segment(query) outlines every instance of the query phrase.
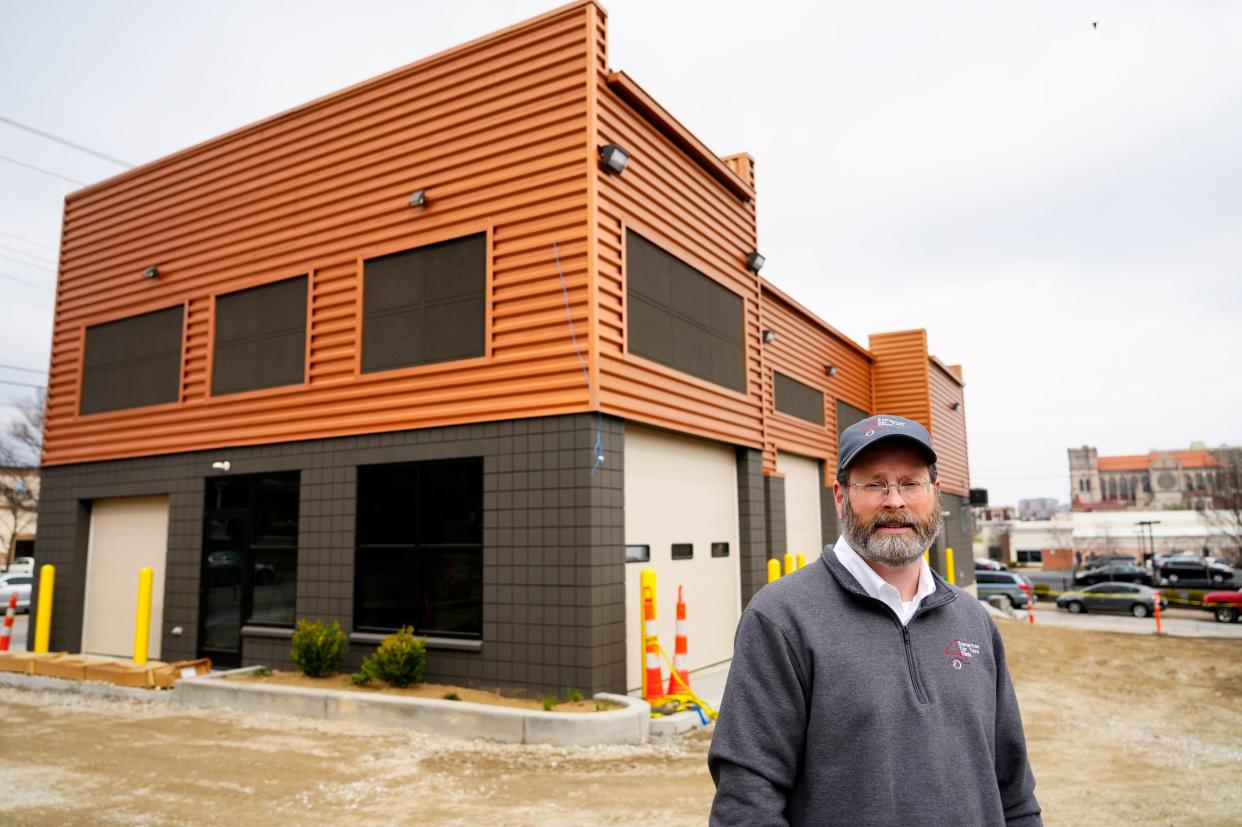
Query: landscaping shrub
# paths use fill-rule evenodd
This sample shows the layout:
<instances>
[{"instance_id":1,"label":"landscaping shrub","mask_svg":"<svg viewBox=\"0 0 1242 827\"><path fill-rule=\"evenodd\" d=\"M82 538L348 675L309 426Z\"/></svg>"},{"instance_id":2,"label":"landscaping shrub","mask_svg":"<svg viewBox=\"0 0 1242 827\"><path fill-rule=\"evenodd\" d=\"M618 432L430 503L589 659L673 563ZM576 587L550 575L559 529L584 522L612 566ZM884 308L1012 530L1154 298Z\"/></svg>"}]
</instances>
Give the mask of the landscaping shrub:
<instances>
[{"instance_id":1,"label":"landscaping shrub","mask_svg":"<svg viewBox=\"0 0 1242 827\"><path fill-rule=\"evenodd\" d=\"M576 688L567 688L566 697L569 702L578 702L582 701L584 697L582 692Z\"/></svg>"},{"instance_id":2,"label":"landscaping shrub","mask_svg":"<svg viewBox=\"0 0 1242 827\"><path fill-rule=\"evenodd\" d=\"M309 677L319 677L334 671L344 659L348 644L347 635L336 621L329 625L318 621L312 622L303 619L298 621L297 627L292 637L291 658L301 671Z\"/></svg>"},{"instance_id":3,"label":"landscaping shrub","mask_svg":"<svg viewBox=\"0 0 1242 827\"><path fill-rule=\"evenodd\" d=\"M551 711L557 705L558 701L556 697L552 695L548 695L541 698L541 705L545 711Z\"/></svg>"},{"instance_id":4,"label":"landscaping shrub","mask_svg":"<svg viewBox=\"0 0 1242 827\"><path fill-rule=\"evenodd\" d=\"M403 627L398 631L386 637L374 653L367 656L362 662L362 673L370 677L379 678L393 686L404 687L423 681L426 663L425 643L423 639L414 637L412 627Z\"/></svg>"},{"instance_id":5,"label":"landscaping shrub","mask_svg":"<svg viewBox=\"0 0 1242 827\"><path fill-rule=\"evenodd\" d=\"M460 696L455 692L451 691L443 694L443 699L453 701L459 701L461 700Z\"/></svg>"}]
</instances>

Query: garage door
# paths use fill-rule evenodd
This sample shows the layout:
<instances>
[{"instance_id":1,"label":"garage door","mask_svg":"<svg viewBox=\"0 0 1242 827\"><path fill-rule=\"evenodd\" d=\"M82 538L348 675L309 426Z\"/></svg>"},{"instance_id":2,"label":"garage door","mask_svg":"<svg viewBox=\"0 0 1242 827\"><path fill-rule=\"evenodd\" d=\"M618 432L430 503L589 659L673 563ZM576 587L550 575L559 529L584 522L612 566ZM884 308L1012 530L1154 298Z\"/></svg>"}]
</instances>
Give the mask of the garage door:
<instances>
[{"instance_id":1,"label":"garage door","mask_svg":"<svg viewBox=\"0 0 1242 827\"><path fill-rule=\"evenodd\" d=\"M133 652L139 569L148 565L154 572L153 597L149 654L152 659L160 657L166 550L168 531L168 497L95 500L92 505L87 565L82 652L130 658Z\"/></svg>"},{"instance_id":2,"label":"garage door","mask_svg":"<svg viewBox=\"0 0 1242 827\"><path fill-rule=\"evenodd\" d=\"M732 640L739 615L740 599L736 466L735 449L727 445L629 425L625 428L625 533L627 546L647 546L650 561L626 563L626 612L627 688L641 687L641 605L639 579L641 569L650 565L657 573L657 618L660 642L672 657L675 640L675 608L678 584L684 585L688 616L689 666L694 670L732 657Z\"/></svg>"},{"instance_id":3,"label":"garage door","mask_svg":"<svg viewBox=\"0 0 1242 827\"><path fill-rule=\"evenodd\" d=\"M818 558L823 547L821 516L821 487L819 462L815 459L779 452L777 466L779 471L785 475L786 525L787 549L791 553L804 555L808 564Z\"/></svg>"}]
</instances>

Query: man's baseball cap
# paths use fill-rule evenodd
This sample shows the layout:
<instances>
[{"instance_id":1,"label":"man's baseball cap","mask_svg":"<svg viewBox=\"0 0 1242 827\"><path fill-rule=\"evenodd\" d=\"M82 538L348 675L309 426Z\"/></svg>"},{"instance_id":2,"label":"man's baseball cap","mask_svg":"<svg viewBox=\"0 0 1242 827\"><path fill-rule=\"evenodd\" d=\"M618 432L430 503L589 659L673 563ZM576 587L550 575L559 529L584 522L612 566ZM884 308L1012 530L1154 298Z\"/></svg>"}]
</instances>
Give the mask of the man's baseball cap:
<instances>
[{"instance_id":1,"label":"man's baseball cap","mask_svg":"<svg viewBox=\"0 0 1242 827\"><path fill-rule=\"evenodd\" d=\"M914 443L925 456L929 464L937 462L937 457L932 445L930 435L926 428L916 421L898 416L880 414L863 420L847 428L840 436L838 458L838 474L849 466L864 449L883 440L900 439Z\"/></svg>"}]
</instances>

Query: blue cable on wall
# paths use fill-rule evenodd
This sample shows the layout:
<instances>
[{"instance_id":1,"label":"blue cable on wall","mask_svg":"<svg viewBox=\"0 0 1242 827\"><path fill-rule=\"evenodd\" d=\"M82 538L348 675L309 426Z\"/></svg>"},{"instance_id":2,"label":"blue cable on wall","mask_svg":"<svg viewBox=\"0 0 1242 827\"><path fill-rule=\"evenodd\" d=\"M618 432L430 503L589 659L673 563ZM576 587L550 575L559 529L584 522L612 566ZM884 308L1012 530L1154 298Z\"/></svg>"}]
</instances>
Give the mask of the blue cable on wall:
<instances>
[{"instance_id":1,"label":"blue cable on wall","mask_svg":"<svg viewBox=\"0 0 1242 827\"><path fill-rule=\"evenodd\" d=\"M553 251L562 290L564 306L572 341L584 378L589 396L597 414L597 424L596 437L593 449L593 461L590 473L593 476L605 460L603 441L603 426L599 400L590 378L589 369L578 342L572 315L566 277L559 256L558 242L553 241Z\"/></svg>"}]
</instances>

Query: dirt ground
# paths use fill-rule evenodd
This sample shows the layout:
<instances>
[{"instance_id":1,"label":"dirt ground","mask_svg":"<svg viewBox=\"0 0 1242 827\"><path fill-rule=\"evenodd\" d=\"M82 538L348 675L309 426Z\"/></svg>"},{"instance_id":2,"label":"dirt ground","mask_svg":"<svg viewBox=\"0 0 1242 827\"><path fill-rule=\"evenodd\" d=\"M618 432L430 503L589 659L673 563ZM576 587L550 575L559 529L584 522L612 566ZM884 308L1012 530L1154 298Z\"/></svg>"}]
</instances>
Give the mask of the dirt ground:
<instances>
[{"instance_id":1,"label":"dirt ground","mask_svg":"<svg viewBox=\"0 0 1242 827\"><path fill-rule=\"evenodd\" d=\"M704 825L713 790L704 762L710 736L702 731L640 747L557 748L487 744L289 717L268 717L0 688L0 824L249 824L275 819L298 825L356 823L463 825ZM1154 638L1089 632L1005 622L1002 627L1027 727L1031 757L1046 821L1050 825L1216 825L1237 823L1242 804L1238 774L1242 761L1242 644L1230 640Z\"/></svg>"}]
</instances>

